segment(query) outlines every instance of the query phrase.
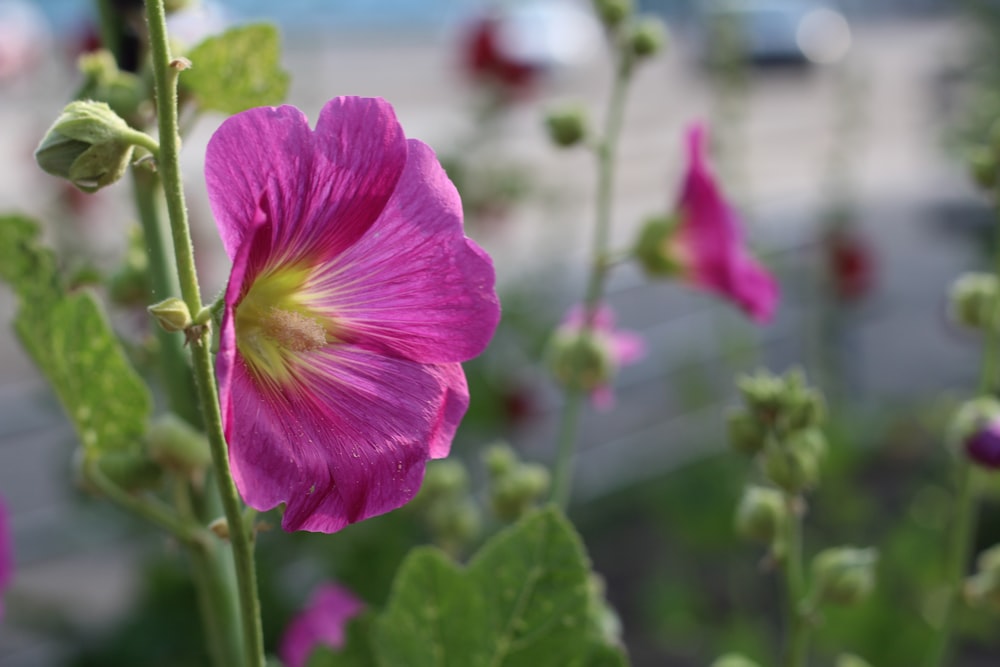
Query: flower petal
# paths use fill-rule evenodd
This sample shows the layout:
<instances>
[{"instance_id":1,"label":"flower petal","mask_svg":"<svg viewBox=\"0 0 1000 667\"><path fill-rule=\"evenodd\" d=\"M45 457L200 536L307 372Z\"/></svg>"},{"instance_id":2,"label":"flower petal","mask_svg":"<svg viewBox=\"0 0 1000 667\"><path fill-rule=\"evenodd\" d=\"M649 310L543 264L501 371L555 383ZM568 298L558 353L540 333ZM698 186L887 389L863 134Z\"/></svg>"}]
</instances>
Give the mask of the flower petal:
<instances>
[{"instance_id":1,"label":"flower petal","mask_svg":"<svg viewBox=\"0 0 1000 667\"><path fill-rule=\"evenodd\" d=\"M342 649L345 639L346 627L350 620L364 609L364 603L348 590L334 583L327 583L318 588L313 595L307 607L291 621L282 638L279 653L285 667L305 667L313 651L320 646L327 646L334 649Z\"/></svg>"},{"instance_id":2,"label":"flower petal","mask_svg":"<svg viewBox=\"0 0 1000 667\"><path fill-rule=\"evenodd\" d=\"M461 362L479 354L486 347L499 321L500 309L494 286L495 276L491 258L463 233L461 204L458 194L428 145L410 139L407 163L396 189L379 218L364 237L320 269L305 289L317 295L323 309L335 314L349 330L372 345L382 346L389 353L428 363Z\"/></svg>"},{"instance_id":3,"label":"flower petal","mask_svg":"<svg viewBox=\"0 0 1000 667\"><path fill-rule=\"evenodd\" d=\"M254 108L228 118L217 130L208 144L205 169L210 203L227 253L233 258L251 228L254 217L265 200L264 212L271 225L273 252L280 257L300 257L303 253L333 255L350 245L374 223L395 188L406 160L406 141L391 106L382 99L343 97L330 100L322 111L315 131L310 130L305 114L292 106Z\"/></svg>"}]
</instances>

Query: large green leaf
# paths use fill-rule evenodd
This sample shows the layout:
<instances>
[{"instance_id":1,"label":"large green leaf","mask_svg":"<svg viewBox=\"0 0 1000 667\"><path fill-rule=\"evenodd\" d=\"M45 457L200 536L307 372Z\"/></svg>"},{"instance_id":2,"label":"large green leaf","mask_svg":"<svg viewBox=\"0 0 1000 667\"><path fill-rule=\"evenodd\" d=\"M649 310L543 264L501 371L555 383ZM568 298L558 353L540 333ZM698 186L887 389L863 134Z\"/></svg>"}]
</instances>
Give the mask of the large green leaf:
<instances>
[{"instance_id":1,"label":"large green leaf","mask_svg":"<svg viewBox=\"0 0 1000 667\"><path fill-rule=\"evenodd\" d=\"M487 543L464 571L452 564L444 554L434 549L419 549L409 556L399 573L387 608L375 623L372 646L381 667L515 667L527 665L558 665L562 667L622 667L627 663L620 649L605 641L590 616L589 564L579 539L569 522L554 508L532 513Z\"/></svg>"},{"instance_id":2,"label":"large green leaf","mask_svg":"<svg viewBox=\"0 0 1000 667\"><path fill-rule=\"evenodd\" d=\"M53 254L38 244L38 225L31 220L18 216L2 216L0 220L0 277L12 286L21 303L13 325L24 347L51 384L73 423L83 445L101 452L126 450L138 446L151 410L151 399L147 387L129 363L100 306L91 294L85 291L66 293L61 286Z\"/></svg>"},{"instance_id":3,"label":"large green leaf","mask_svg":"<svg viewBox=\"0 0 1000 667\"><path fill-rule=\"evenodd\" d=\"M194 66L182 74L181 81L186 90L192 93L203 108L234 114L253 107L280 104L284 99L289 85L289 74L281 68L279 36L276 28L268 24L251 24L230 29L220 35L208 38L192 49L188 56Z\"/></svg>"}]
</instances>

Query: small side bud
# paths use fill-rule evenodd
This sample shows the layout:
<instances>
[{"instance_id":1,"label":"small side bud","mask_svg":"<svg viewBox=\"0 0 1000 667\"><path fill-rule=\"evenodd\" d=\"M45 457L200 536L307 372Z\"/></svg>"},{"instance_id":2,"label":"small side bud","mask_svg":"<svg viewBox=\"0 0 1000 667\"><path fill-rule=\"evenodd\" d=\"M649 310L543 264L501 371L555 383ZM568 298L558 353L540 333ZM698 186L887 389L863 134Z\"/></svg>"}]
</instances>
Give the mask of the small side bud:
<instances>
[{"instance_id":1,"label":"small side bud","mask_svg":"<svg viewBox=\"0 0 1000 667\"><path fill-rule=\"evenodd\" d=\"M155 419L150 425L148 433L148 444L150 457L165 467L184 474L191 474L206 469L211 463L210 447L205 435L177 416L168 413Z\"/></svg>"},{"instance_id":2,"label":"small side bud","mask_svg":"<svg viewBox=\"0 0 1000 667\"><path fill-rule=\"evenodd\" d=\"M208 529L223 541L228 541L230 537L230 531L228 522L225 517L219 517L208 524Z\"/></svg>"},{"instance_id":3,"label":"small side bud","mask_svg":"<svg viewBox=\"0 0 1000 667\"><path fill-rule=\"evenodd\" d=\"M976 572L966 579L963 589L963 594L970 606L985 608L995 612L1000 612L1000 545L996 545L980 553L976 562Z\"/></svg>"},{"instance_id":4,"label":"small side bud","mask_svg":"<svg viewBox=\"0 0 1000 667\"><path fill-rule=\"evenodd\" d=\"M759 667L759 664L740 654L736 653L728 653L721 656L711 663L710 667Z\"/></svg>"},{"instance_id":5,"label":"small side bud","mask_svg":"<svg viewBox=\"0 0 1000 667\"><path fill-rule=\"evenodd\" d=\"M737 532L745 538L767 544L772 544L780 535L787 518L787 507L782 493L776 489L758 486L748 486L745 490L737 508L735 521Z\"/></svg>"},{"instance_id":6,"label":"small side bud","mask_svg":"<svg viewBox=\"0 0 1000 667\"><path fill-rule=\"evenodd\" d=\"M857 604L865 600L875 587L875 568L878 557L877 550L870 548L862 549L846 547L839 547L825 550L816 555L812 563L813 581L816 588L815 594L820 601L845 606Z\"/></svg>"},{"instance_id":7,"label":"small side bud","mask_svg":"<svg viewBox=\"0 0 1000 667\"><path fill-rule=\"evenodd\" d=\"M147 308L148 312L155 318L162 328L169 332L182 332L193 322L190 313L184 301L176 297L171 297Z\"/></svg>"},{"instance_id":8,"label":"small side bud","mask_svg":"<svg viewBox=\"0 0 1000 667\"><path fill-rule=\"evenodd\" d=\"M532 507L548 491L550 483L550 475L547 468L538 464L519 464L511 473L492 481L490 491L490 501L492 510L497 517L506 521L512 521L519 518Z\"/></svg>"},{"instance_id":9,"label":"small side bud","mask_svg":"<svg viewBox=\"0 0 1000 667\"><path fill-rule=\"evenodd\" d=\"M958 455L968 458L977 464L990 469L1000 468L1000 402L991 397L981 397L966 402L958 409L949 426L946 440L950 448Z\"/></svg>"},{"instance_id":10,"label":"small side bud","mask_svg":"<svg viewBox=\"0 0 1000 667\"><path fill-rule=\"evenodd\" d=\"M674 236L679 222L676 217L658 216L649 219L644 223L632 253L644 271L648 276L656 278L677 276L684 271L672 249Z\"/></svg>"},{"instance_id":11,"label":"small side bud","mask_svg":"<svg viewBox=\"0 0 1000 667\"><path fill-rule=\"evenodd\" d=\"M469 489L469 478L468 473L463 463L456 459L445 459L433 463L427 466L425 478L420 491L427 499L450 498L461 496Z\"/></svg>"},{"instance_id":12,"label":"small side bud","mask_svg":"<svg viewBox=\"0 0 1000 667\"><path fill-rule=\"evenodd\" d=\"M43 170L52 175L68 179L80 189L86 192L94 192L121 179L132 157L133 149L133 140L137 133L104 102L83 100L70 103L48 131L35 152L36 161Z\"/></svg>"},{"instance_id":13,"label":"small side bud","mask_svg":"<svg viewBox=\"0 0 1000 667\"><path fill-rule=\"evenodd\" d=\"M550 341L548 357L550 368L556 380L565 388L577 391L590 392L610 383L617 370L613 352L605 339L590 330L557 330Z\"/></svg>"},{"instance_id":14,"label":"small side bud","mask_svg":"<svg viewBox=\"0 0 1000 667\"><path fill-rule=\"evenodd\" d=\"M586 111L580 107L570 107L551 111L546 115L545 122L549 136L553 143L561 147L569 147L580 143L587 135L588 124Z\"/></svg>"},{"instance_id":15,"label":"small side bud","mask_svg":"<svg viewBox=\"0 0 1000 667\"><path fill-rule=\"evenodd\" d=\"M633 5L632 0L593 0L594 7L600 19L607 27L612 28L619 26L633 12Z\"/></svg>"},{"instance_id":16,"label":"small side bud","mask_svg":"<svg viewBox=\"0 0 1000 667\"><path fill-rule=\"evenodd\" d=\"M154 488L160 484L163 476L163 471L161 467L143 452L109 452L101 455L96 463L102 474L121 488L131 492Z\"/></svg>"},{"instance_id":17,"label":"small side bud","mask_svg":"<svg viewBox=\"0 0 1000 667\"><path fill-rule=\"evenodd\" d=\"M660 20L653 18L643 18L632 27L629 37L629 45L634 55L640 58L650 57L662 50L666 41L666 28Z\"/></svg>"},{"instance_id":18,"label":"small side bud","mask_svg":"<svg viewBox=\"0 0 1000 667\"><path fill-rule=\"evenodd\" d=\"M985 329L991 326L997 315L998 298L1000 300L1000 284L994 274L984 273L964 273L953 283L950 294L950 308L953 319L958 323L964 326L975 329Z\"/></svg>"},{"instance_id":19,"label":"small side bud","mask_svg":"<svg viewBox=\"0 0 1000 667\"><path fill-rule=\"evenodd\" d=\"M487 448L483 456L486 467L490 477L494 478L501 477L510 473L518 465L519 461L517 454L510 446L503 442L499 442L492 445Z\"/></svg>"},{"instance_id":20,"label":"small side bud","mask_svg":"<svg viewBox=\"0 0 1000 667\"><path fill-rule=\"evenodd\" d=\"M754 416L741 409L737 409L730 412L727 418L728 439L732 448L736 451L753 457L764 448L767 435L760 423Z\"/></svg>"},{"instance_id":21,"label":"small side bud","mask_svg":"<svg viewBox=\"0 0 1000 667\"><path fill-rule=\"evenodd\" d=\"M466 497L454 502L439 502L431 506L427 513L427 521L430 528L439 542L450 550L454 550L473 541L479 536L482 526L482 516L479 506L470 498Z\"/></svg>"},{"instance_id":22,"label":"small side bud","mask_svg":"<svg viewBox=\"0 0 1000 667\"><path fill-rule=\"evenodd\" d=\"M815 487L819 480L820 466L824 445L812 435L803 435L795 434L792 438L797 441L784 444L773 441L769 442L762 453L761 466L766 477L777 486L791 494L797 494Z\"/></svg>"}]
</instances>

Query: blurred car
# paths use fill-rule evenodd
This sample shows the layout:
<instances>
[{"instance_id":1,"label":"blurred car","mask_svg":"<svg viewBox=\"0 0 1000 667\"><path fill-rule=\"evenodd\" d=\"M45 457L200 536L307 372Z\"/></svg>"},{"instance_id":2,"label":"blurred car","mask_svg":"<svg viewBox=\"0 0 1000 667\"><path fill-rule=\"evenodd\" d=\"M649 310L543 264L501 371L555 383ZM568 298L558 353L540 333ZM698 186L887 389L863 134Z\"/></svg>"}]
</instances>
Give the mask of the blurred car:
<instances>
[{"instance_id":1,"label":"blurred car","mask_svg":"<svg viewBox=\"0 0 1000 667\"><path fill-rule=\"evenodd\" d=\"M759 64L790 64L833 63L843 58L849 49L851 40L850 29L845 17L831 6L810 0L711 0L700 4L697 17L700 56L703 61L709 63L732 59Z\"/></svg>"}]
</instances>

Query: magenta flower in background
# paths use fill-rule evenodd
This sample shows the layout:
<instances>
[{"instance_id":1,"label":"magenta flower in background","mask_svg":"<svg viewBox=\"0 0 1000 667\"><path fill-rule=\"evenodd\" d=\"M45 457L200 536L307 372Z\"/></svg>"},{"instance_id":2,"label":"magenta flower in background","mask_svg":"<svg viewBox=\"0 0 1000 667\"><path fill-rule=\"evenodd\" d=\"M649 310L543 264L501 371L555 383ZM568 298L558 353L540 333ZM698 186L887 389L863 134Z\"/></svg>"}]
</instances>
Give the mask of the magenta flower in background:
<instances>
[{"instance_id":1,"label":"magenta flower in background","mask_svg":"<svg viewBox=\"0 0 1000 667\"><path fill-rule=\"evenodd\" d=\"M706 131L704 127L696 124L687 129L688 155L688 166L677 206L678 226L671 242L674 258L690 283L698 287L715 293L734 302L757 322L764 323L771 319L777 305L779 289L775 280L748 251L744 241L741 223L736 213L725 200L705 162Z\"/></svg>"},{"instance_id":2,"label":"magenta flower in background","mask_svg":"<svg viewBox=\"0 0 1000 667\"><path fill-rule=\"evenodd\" d=\"M350 620L363 610L364 604L348 590L335 584L329 583L321 586L314 593L307 607L291 621L282 638L279 650L279 656L286 667L305 667L313 651L320 646L326 646L336 650L344 647L346 627Z\"/></svg>"},{"instance_id":3,"label":"magenta flower in background","mask_svg":"<svg viewBox=\"0 0 1000 667\"><path fill-rule=\"evenodd\" d=\"M488 344L500 316L491 259L463 233L460 198L428 145L405 137L391 107L385 100L342 97L327 102L313 131L301 111L289 106L252 109L227 119L210 140L206 160L206 178L211 206L233 269L227 286L216 368L224 427L235 482L247 504L262 511L286 503L282 526L287 530L332 531L403 505L418 492L427 459L444 457L469 402L462 362L479 354Z\"/></svg>"},{"instance_id":4,"label":"magenta flower in background","mask_svg":"<svg viewBox=\"0 0 1000 667\"><path fill-rule=\"evenodd\" d=\"M10 534L10 530L8 516L6 506L1 495L0 497L0 619L2 619L4 614L4 608L2 595L10 583L13 571L13 549Z\"/></svg>"},{"instance_id":5,"label":"magenta flower in background","mask_svg":"<svg viewBox=\"0 0 1000 667\"><path fill-rule=\"evenodd\" d=\"M576 364L577 368L568 368L561 372L557 368L557 375L563 375L563 379L571 378L568 384L578 384L589 393L592 404L599 409L608 409L614 406L614 395L612 391L612 380L622 366L634 363L646 355L646 345L642 337L634 332L616 329L614 311L606 305L599 306L594 313L589 334L596 355L586 354L581 355L572 348L581 335L585 335L585 310L580 304L571 309L554 334L557 344L571 351L564 363Z\"/></svg>"}]
</instances>

